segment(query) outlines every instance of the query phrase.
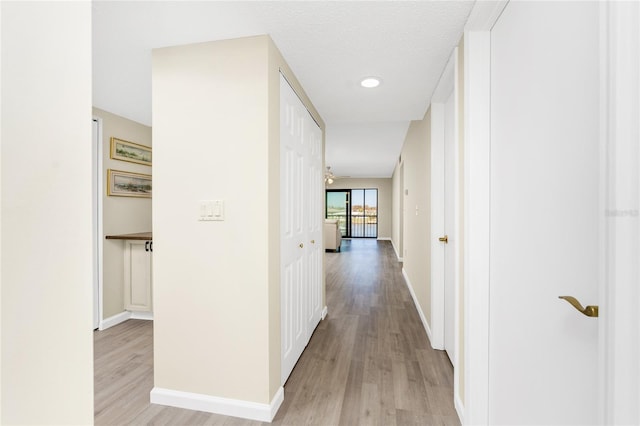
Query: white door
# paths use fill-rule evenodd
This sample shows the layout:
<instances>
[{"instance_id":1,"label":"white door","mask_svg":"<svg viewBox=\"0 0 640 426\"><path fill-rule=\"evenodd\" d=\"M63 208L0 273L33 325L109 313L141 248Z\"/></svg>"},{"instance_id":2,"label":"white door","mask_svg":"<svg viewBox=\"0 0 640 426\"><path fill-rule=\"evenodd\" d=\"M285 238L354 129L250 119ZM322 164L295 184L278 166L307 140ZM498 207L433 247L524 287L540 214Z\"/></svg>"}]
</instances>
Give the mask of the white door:
<instances>
[{"instance_id":1,"label":"white door","mask_svg":"<svg viewBox=\"0 0 640 426\"><path fill-rule=\"evenodd\" d=\"M452 91L444 106L444 225L444 232L448 240L444 247L444 348L452 364L456 366L455 341L455 298L456 272L455 261L456 245L454 201L455 197L455 141L454 114L454 92Z\"/></svg>"},{"instance_id":2,"label":"white door","mask_svg":"<svg viewBox=\"0 0 640 426\"><path fill-rule=\"evenodd\" d=\"M306 280L305 255L304 244L307 240L306 218L304 209L305 173L307 158L303 135L305 112L303 107L293 90L281 75L280 101L281 125L281 308L282 383L285 382L307 343L307 329L304 294L304 284Z\"/></svg>"},{"instance_id":3,"label":"white door","mask_svg":"<svg viewBox=\"0 0 640 426\"><path fill-rule=\"evenodd\" d=\"M592 424L598 422L598 319L585 316L557 296L573 295L585 305L598 305L598 284L601 261L599 254L599 89L599 4L595 2L509 2L491 32L491 128L490 267L489 424Z\"/></svg>"},{"instance_id":4,"label":"white door","mask_svg":"<svg viewBox=\"0 0 640 426\"><path fill-rule=\"evenodd\" d=\"M281 76L280 102L281 122L281 337L282 363L281 380L285 383L321 318L322 306L322 269L324 249L322 204L323 188L322 145L322 132L286 80Z\"/></svg>"},{"instance_id":5,"label":"white door","mask_svg":"<svg viewBox=\"0 0 640 426\"><path fill-rule=\"evenodd\" d=\"M309 308L307 314L307 343L321 318L322 308L322 268L324 256L323 229L323 208L322 204L324 187L322 160L322 132L309 113L305 110L305 138L308 144L308 157L307 180L308 186L305 194L306 200L307 230L307 237L308 247L306 251L308 272L307 301Z\"/></svg>"}]
</instances>

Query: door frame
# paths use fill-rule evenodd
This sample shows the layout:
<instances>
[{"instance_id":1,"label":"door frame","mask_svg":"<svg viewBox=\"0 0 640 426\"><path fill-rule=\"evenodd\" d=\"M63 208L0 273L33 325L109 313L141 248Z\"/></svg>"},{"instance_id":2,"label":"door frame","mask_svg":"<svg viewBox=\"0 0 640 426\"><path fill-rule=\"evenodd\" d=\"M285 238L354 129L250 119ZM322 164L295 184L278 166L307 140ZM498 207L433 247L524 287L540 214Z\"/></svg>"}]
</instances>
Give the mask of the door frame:
<instances>
[{"instance_id":1,"label":"door frame","mask_svg":"<svg viewBox=\"0 0 640 426\"><path fill-rule=\"evenodd\" d=\"M638 200L640 192L640 149L638 142L640 126L637 120L639 114L640 80L640 5L636 2L623 3L603 1L600 5L601 33L601 132L601 196L603 211L601 226L604 230L600 246L605 265L600 277L602 283L599 296L601 308L599 353L600 357L599 386L601 409L599 423L604 424L640 424L640 368L637 361L640 357L640 292L636 289L640 276L637 262L640 257L640 224Z\"/></svg>"},{"instance_id":2,"label":"door frame","mask_svg":"<svg viewBox=\"0 0 640 426\"><path fill-rule=\"evenodd\" d=\"M634 287L640 275L636 266L640 251L636 243L639 236L637 196L640 191L640 181L636 172L640 166L637 143L632 141L630 130L638 132L638 123L633 121L640 111L629 111L629 100L635 100L634 108L638 109L638 67L628 66L630 60L638 64L640 9L638 4L622 4L602 1L601 6L601 123L600 145L602 166L600 191L603 209L602 220L601 254L604 262L600 288L599 363L599 424L638 423L640 417L637 408L640 403L640 370L637 365L640 352L639 312L640 294ZM489 424L489 376L490 206L490 132L491 30L509 1L476 2L465 27L464 74L464 113L465 119L464 142L464 233L465 237L464 260L464 289L465 395L463 424ZM634 176L635 180L623 189L615 176ZM615 92L610 89L631 83L633 90ZM615 325L632 323L637 325L629 334L629 328ZM616 156L616 152L636 154ZM633 232L618 232L621 227ZM627 224L621 223L622 218L629 219Z\"/></svg>"},{"instance_id":3,"label":"door frame","mask_svg":"<svg viewBox=\"0 0 640 426\"><path fill-rule=\"evenodd\" d=\"M93 293L93 301L94 311L97 307L98 315L98 320L97 329L103 330L103 264L103 209L102 188L104 187L103 168L103 119L96 116L92 116L92 122L96 122L97 126L97 136L95 144L92 137L92 207L93 225L92 229L94 253L93 257L94 259L93 264L94 276L92 285ZM96 286L98 294L95 294Z\"/></svg>"}]
</instances>

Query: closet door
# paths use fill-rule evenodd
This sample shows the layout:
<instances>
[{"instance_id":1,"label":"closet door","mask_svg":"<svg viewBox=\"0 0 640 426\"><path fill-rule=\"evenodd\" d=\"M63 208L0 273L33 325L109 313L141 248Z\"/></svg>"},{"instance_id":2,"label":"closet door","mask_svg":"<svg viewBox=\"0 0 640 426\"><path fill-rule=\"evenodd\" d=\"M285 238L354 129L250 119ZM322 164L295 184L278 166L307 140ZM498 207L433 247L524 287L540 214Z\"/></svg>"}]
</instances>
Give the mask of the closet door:
<instances>
[{"instance_id":1,"label":"closet door","mask_svg":"<svg viewBox=\"0 0 640 426\"><path fill-rule=\"evenodd\" d=\"M281 278L281 306L282 384L286 381L308 341L307 320L308 303L306 291L307 272L305 251L308 250L307 225L308 216L305 211L305 198L308 151L304 136L305 119L307 112L299 99L285 79L281 76L280 92L281 136Z\"/></svg>"},{"instance_id":2,"label":"closet door","mask_svg":"<svg viewBox=\"0 0 640 426\"><path fill-rule=\"evenodd\" d=\"M322 269L324 249L323 240L323 207L322 132L286 80L281 76L280 100L281 126L281 299L282 384L285 383L320 320L322 309Z\"/></svg>"},{"instance_id":3,"label":"closet door","mask_svg":"<svg viewBox=\"0 0 640 426\"><path fill-rule=\"evenodd\" d=\"M307 328L308 332L307 343L320 320L322 308L322 266L324 252L323 235L323 209L322 202L324 194L324 187L322 157L322 131L306 110L305 126L305 139L308 145L309 158L307 172L307 190L304 195L308 197L306 204L308 208L307 234L310 245L307 253L308 283L306 287L307 293L307 301L309 308L307 312Z\"/></svg>"}]
</instances>

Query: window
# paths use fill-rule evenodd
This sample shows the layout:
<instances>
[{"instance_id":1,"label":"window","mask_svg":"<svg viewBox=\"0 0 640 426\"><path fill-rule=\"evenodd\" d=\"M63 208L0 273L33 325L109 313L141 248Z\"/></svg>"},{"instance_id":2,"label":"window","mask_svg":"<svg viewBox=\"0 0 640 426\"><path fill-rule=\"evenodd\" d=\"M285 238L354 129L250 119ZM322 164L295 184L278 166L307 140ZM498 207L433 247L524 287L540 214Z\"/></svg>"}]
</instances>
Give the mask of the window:
<instances>
[{"instance_id":1,"label":"window","mask_svg":"<svg viewBox=\"0 0 640 426\"><path fill-rule=\"evenodd\" d=\"M377 206L378 200L377 193L378 189L332 189L326 191L326 218L338 220L340 229L343 237L362 238L377 238Z\"/></svg>"}]
</instances>

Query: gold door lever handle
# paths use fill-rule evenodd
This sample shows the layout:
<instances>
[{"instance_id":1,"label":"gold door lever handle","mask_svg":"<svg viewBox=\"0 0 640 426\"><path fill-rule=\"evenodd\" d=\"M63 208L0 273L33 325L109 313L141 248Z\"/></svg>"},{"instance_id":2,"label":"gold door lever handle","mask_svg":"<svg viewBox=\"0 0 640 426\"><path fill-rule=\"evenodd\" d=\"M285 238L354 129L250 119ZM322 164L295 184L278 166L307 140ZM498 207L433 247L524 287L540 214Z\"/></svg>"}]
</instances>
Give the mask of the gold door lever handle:
<instances>
[{"instance_id":1,"label":"gold door lever handle","mask_svg":"<svg viewBox=\"0 0 640 426\"><path fill-rule=\"evenodd\" d=\"M445 237L439 237L439 241L441 242L448 243L448 235L443 236Z\"/></svg>"},{"instance_id":2,"label":"gold door lever handle","mask_svg":"<svg viewBox=\"0 0 640 426\"><path fill-rule=\"evenodd\" d=\"M598 306L596 305L590 305L583 308L583 307L577 299L571 296L559 296L560 299L564 299L579 311L586 316L591 317L599 317Z\"/></svg>"}]
</instances>

